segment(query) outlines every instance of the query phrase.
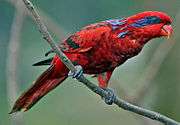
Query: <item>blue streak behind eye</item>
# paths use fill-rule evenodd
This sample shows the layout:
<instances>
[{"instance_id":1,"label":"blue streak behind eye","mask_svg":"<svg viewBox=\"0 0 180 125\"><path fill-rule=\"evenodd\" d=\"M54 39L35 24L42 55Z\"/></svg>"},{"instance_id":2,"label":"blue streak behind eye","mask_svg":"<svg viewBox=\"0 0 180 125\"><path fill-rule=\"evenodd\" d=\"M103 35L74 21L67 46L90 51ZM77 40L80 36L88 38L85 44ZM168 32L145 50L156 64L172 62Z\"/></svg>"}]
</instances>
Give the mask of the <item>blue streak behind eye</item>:
<instances>
[{"instance_id":1,"label":"blue streak behind eye","mask_svg":"<svg viewBox=\"0 0 180 125\"><path fill-rule=\"evenodd\" d=\"M131 26L139 28L140 27L147 26L148 25L157 24L161 22L161 19L157 17L153 16L148 16L150 17L147 17L137 20L135 23L131 24Z\"/></svg>"}]
</instances>

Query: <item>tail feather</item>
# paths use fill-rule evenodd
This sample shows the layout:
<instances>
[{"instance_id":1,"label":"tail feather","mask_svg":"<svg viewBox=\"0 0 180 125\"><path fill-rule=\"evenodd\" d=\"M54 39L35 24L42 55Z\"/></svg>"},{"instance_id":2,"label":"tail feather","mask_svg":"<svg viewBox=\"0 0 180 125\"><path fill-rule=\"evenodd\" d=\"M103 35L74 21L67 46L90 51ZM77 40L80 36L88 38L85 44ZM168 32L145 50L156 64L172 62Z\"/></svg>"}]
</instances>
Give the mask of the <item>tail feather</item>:
<instances>
[{"instance_id":1,"label":"tail feather","mask_svg":"<svg viewBox=\"0 0 180 125\"><path fill-rule=\"evenodd\" d=\"M32 86L32 87L23 93L18 99L15 103L10 113L8 114L11 114L15 112L23 110L23 111L27 111L28 110L35 104L44 96L49 92L59 85L61 82L65 80L67 76L63 76L59 78L54 77L53 74L55 69L54 67L56 66L52 65L40 76Z\"/></svg>"}]
</instances>

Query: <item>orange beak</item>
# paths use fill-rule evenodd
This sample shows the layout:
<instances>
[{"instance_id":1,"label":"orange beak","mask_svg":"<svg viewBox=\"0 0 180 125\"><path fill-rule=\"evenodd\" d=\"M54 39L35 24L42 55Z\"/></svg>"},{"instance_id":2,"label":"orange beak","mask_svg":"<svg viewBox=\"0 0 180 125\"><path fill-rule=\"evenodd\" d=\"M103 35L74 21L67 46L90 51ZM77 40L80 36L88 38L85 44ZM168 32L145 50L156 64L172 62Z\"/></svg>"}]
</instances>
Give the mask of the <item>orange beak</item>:
<instances>
[{"instance_id":1,"label":"orange beak","mask_svg":"<svg viewBox=\"0 0 180 125\"><path fill-rule=\"evenodd\" d=\"M167 36L167 38L169 38L173 32L173 29L171 25L165 25L162 27L161 34L163 36Z\"/></svg>"}]
</instances>

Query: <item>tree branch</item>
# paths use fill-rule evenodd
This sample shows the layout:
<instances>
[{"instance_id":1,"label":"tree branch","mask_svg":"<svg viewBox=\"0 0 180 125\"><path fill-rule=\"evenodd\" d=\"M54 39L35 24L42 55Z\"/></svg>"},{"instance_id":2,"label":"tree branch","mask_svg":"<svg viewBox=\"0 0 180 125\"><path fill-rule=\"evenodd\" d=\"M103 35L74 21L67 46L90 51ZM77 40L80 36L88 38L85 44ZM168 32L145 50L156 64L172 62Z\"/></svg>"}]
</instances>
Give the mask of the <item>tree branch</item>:
<instances>
[{"instance_id":1,"label":"tree branch","mask_svg":"<svg viewBox=\"0 0 180 125\"><path fill-rule=\"evenodd\" d=\"M31 13L34 18L35 21L39 28L39 30L42 34L44 39L49 43L52 48L60 58L63 63L67 66L67 68L73 72L77 71L72 63L66 56L59 48L54 41L47 29L43 22L41 21L40 17L32 4L29 0L23 0L24 3L28 9ZM117 97L116 97L114 101L114 103L125 110L127 110L133 112L151 119L159 121L167 125L178 125L179 123L165 116L155 112L145 109L142 108L131 104ZM102 97L106 97L108 96L106 92L101 88L92 83L83 76L85 75L83 75L77 80L81 82L94 92Z\"/></svg>"}]
</instances>

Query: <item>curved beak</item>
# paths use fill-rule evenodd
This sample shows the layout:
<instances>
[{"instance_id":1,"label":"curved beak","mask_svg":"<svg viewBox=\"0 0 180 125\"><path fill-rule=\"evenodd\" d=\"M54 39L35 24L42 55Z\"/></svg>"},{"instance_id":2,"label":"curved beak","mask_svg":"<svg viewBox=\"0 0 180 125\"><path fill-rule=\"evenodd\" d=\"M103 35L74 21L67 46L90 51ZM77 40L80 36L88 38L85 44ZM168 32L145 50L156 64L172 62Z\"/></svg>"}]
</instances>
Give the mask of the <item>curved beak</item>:
<instances>
[{"instance_id":1,"label":"curved beak","mask_svg":"<svg viewBox=\"0 0 180 125\"><path fill-rule=\"evenodd\" d=\"M167 36L167 38L169 38L173 32L173 29L171 25L165 25L162 27L161 34L163 36Z\"/></svg>"}]
</instances>

